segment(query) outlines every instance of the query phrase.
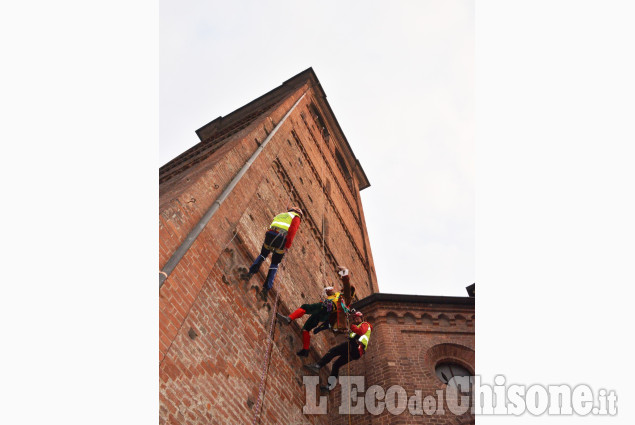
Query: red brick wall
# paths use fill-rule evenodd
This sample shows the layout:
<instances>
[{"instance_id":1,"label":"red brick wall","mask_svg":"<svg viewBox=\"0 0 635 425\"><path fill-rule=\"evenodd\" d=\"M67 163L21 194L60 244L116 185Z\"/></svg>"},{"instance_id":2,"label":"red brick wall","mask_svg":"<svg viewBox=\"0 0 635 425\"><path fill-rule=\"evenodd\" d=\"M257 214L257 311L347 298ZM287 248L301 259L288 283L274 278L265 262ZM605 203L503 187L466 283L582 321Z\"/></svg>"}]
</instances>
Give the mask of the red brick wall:
<instances>
[{"instance_id":1,"label":"red brick wall","mask_svg":"<svg viewBox=\"0 0 635 425\"><path fill-rule=\"evenodd\" d=\"M379 291L359 193L359 173L354 172L355 161L313 81L295 89L251 124L214 147L208 157L160 185L160 243L159 264L161 268L247 160L297 100L305 96L222 205L160 289L160 344L159 348L160 424L245 424L253 421L276 293L280 295L278 310L286 314L304 303L317 301L323 287L339 282L334 268L339 264L348 266L360 299ZM351 363L351 375L366 375L366 386L399 384L411 395L418 388L425 395L445 386L434 376L434 367L440 359L452 358L474 370L474 338L473 307L385 303L371 303L363 309L375 327L367 354L361 360ZM302 364L315 361L337 342L327 331L312 338L310 359L301 359L294 354L301 346L300 328L305 318L287 327L276 322L261 412L261 424L311 424L348 423L348 417L338 415L339 389L330 395L329 415L302 415L305 398ZM271 218L292 203L301 205L306 215L266 302L258 296L270 260L265 261L259 274L247 282L238 279L258 253ZM461 423L472 419L452 417L410 417L407 411L397 418L389 414L352 416L352 424L415 423ZM316 105L329 127L330 139L326 142L312 115L311 103ZM336 157L336 149L345 159L348 173ZM325 238L321 236L325 219ZM439 316L446 314L448 323Z\"/></svg>"},{"instance_id":2,"label":"red brick wall","mask_svg":"<svg viewBox=\"0 0 635 425\"><path fill-rule=\"evenodd\" d=\"M381 301L372 303L360 309L365 313L365 317L374 327L366 354L359 361L351 362L350 371L351 375L365 375L365 390L374 385L380 385L385 391L394 384L403 387L409 397L415 394L415 390L422 390L422 398L428 395L436 395L436 390L445 390L446 385L435 376L435 366L442 361L450 361L461 364L471 372L475 372L474 351L475 347L474 326L474 306ZM395 416L386 411L376 416L369 414L351 416L351 423L372 425L387 424L452 424L473 423L473 419L470 415L458 416L451 413L444 399L446 415L432 415L412 416L407 408L402 414ZM348 424L348 415L343 417L332 413L332 424ZM337 407L340 403L340 391L338 387L334 395Z\"/></svg>"},{"instance_id":3,"label":"red brick wall","mask_svg":"<svg viewBox=\"0 0 635 425\"><path fill-rule=\"evenodd\" d=\"M378 290L363 218L356 176L348 183L332 151L337 148L347 156L351 156L335 129L330 129L331 137L327 146L308 109L310 101L326 112L324 101L306 84L230 139L209 157L160 185L160 243L159 264L161 268L246 161L294 103L307 91L304 97L208 224L160 290L160 344L159 348L160 422L187 424L243 424L252 422L273 308L274 292L265 303L257 296L269 264L269 258L248 284L238 278L259 252L264 233L274 215L284 210L291 203L299 204L306 212L303 222L276 278L274 289L280 293L279 310L286 314L303 303L318 301L322 287L338 281L334 266L341 263L349 267L360 299ZM334 343L333 337L325 332L313 337L311 357L307 360L298 358L295 353L301 346L299 325L285 326L276 324L261 416L263 424L328 423L328 416L303 416L304 395L302 361L314 361ZM325 250L322 246L322 217L326 218Z\"/></svg>"}]
</instances>

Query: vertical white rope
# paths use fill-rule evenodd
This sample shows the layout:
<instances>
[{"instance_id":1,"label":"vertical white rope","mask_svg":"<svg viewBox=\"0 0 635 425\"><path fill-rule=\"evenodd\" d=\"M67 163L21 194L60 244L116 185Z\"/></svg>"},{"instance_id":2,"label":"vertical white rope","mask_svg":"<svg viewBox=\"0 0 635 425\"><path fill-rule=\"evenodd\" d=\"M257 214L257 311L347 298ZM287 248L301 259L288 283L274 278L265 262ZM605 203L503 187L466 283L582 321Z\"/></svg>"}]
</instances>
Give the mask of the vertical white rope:
<instances>
[{"instance_id":1,"label":"vertical white rope","mask_svg":"<svg viewBox=\"0 0 635 425\"><path fill-rule=\"evenodd\" d=\"M349 390L351 385L350 382L350 334L351 330L350 329L349 315L347 312L346 317L347 338L349 338L347 350L348 361L347 364L347 370L349 382ZM350 425L351 421L351 399L350 394L349 392L348 402L348 406L349 414L348 412L349 425Z\"/></svg>"},{"instance_id":2,"label":"vertical white rope","mask_svg":"<svg viewBox=\"0 0 635 425\"><path fill-rule=\"evenodd\" d=\"M264 360L263 363L261 376L261 380L259 388L259 392L255 409L255 413L254 418L252 424L255 425L260 414L260 409L262 402L262 393L264 388L264 384L270 358L270 353L271 347L273 343L273 332L276 316L277 306L280 292L276 290L276 298L273 309L268 342Z\"/></svg>"},{"instance_id":3,"label":"vertical white rope","mask_svg":"<svg viewBox=\"0 0 635 425\"><path fill-rule=\"evenodd\" d=\"M326 198L326 186L325 169L326 155L323 148L324 143L323 128L321 132L320 153L323 158L322 163L322 170L321 177L323 186L322 207L322 248L323 252L322 259L322 269L323 287L330 286L327 285L325 268L326 270L325 244L325 240L326 236L325 231L325 220Z\"/></svg>"},{"instance_id":4,"label":"vertical white rope","mask_svg":"<svg viewBox=\"0 0 635 425\"><path fill-rule=\"evenodd\" d=\"M273 309L268 342L264 360L263 362L258 396L256 404L254 417L252 425L256 424L260 415L260 410L263 403L262 395L264 390L264 386L267 374L270 358L271 348L273 344L273 333L276 317L278 303L280 295L280 290L276 289L276 297ZM280 283L282 272L285 268L281 260L277 276ZM281 141L281 145L277 151L274 160L275 163L278 159L284 145ZM297 101L295 106L300 103L300 102L308 90L305 90L301 98ZM285 190L288 199L293 203L293 199L289 193Z\"/></svg>"}]
</instances>

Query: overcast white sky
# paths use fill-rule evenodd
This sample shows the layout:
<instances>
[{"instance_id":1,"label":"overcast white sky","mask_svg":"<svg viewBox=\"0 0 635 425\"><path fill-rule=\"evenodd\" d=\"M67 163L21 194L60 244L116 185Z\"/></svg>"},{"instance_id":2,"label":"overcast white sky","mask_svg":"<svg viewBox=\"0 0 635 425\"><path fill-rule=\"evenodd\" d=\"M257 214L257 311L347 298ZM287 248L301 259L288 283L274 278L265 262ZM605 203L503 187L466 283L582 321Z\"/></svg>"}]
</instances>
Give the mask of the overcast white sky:
<instances>
[{"instance_id":1,"label":"overcast white sky","mask_svg":"<svg viewBox=\"0 0 635 425\"><path fill-rule=\"evenodd\" d=\"M176 2L160 1L160 166L198 142L194 130L219 116L225 115L272 89L304 69L312 66L325 90L329 103L372 185L361 193L380 290L392 293L465 296L465 287L474 282L474 124L473 101L474 12L472 0L399 2L359 1L340 2L254 1L227 2L213 1Z\"/></svg>"}]
</instances>

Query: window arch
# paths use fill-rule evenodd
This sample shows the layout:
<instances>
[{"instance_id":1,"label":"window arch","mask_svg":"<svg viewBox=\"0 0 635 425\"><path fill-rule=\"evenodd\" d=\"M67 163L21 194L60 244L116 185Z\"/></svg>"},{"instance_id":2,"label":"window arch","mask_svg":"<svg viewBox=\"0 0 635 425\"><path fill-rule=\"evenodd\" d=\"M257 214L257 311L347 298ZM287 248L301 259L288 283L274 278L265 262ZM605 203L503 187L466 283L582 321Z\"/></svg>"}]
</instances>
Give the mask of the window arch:
<instances>
[{"instance_id":1,"label":"window arch","mask_svg":"<svg viewBox=\"0 0 635 425\"><path fill-rule=\"evenodd\" d=\"M445 327L450 326L450 321L449 317L444 314L442 314L438 316L438 320L439 326Z\"/></svg>"},{"instance_id":2,"label":"window arch","mask_svg":"<svg viewBox=\"0 0 635 425\"><path fill-rule=\"evenodd\" d=\"M398 323L398 317L395 313L391 312L389 312L386 316L386 322L392 324Z\"/></svg>"}]
</instances>

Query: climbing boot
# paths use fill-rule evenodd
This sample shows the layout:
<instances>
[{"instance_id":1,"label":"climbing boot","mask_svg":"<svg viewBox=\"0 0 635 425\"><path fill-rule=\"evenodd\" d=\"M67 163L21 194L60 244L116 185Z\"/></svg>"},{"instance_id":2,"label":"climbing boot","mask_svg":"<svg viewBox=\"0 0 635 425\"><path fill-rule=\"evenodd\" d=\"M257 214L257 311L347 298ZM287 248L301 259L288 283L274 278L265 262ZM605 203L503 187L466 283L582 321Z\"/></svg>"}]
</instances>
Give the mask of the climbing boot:
<instances>
[{"instance_id":1,"label":"climbing boot","mask_svg":"<svg viewBox=\"0 0 635 425\"><path fill-rule=\"evenodd\" d=\"M269 290L268 288L264 287L263 287L260 293L260 297L261 297L263 301L266 301Z\"/></svg>"},{"instance_id":2,"label":"climbing boot","mask_svg":"<svg viewBox=\"0 0 635 425\"><path fill-rule=\"evenodd\" d=\"M330 392L334 388L329 388L329 386L325 385L320 385L320 391L322 394L326 394Z\"/></svg>"},{"instance_id":3,"label":"climbing boot","mask_svg":"<svg viewBox=\"0 0 635 425\"><path fill-rule=\"evenodd\" d=\"M319 373L319 371L321 367L319 364L315 363L311 364L305 364L304 367L305 368L315 373Z\"/></svg>"},{"instance_id":4,"label":"climbing boot","mask_svg":"<svg viewBox=\"0 0 635 425\"><path fill-rule=\"evenodd\" d=\"M302 349L296 353L298 356L303 357L308 357L309 353L309 350L305 349Z\"/></svg>"},{"instance_id":5,"label":"climbing boot","mask_svg":"<svg viewBox=\"0 0 635 425\"><path fill-rule=\"evenodd\" d=\"M285 316L279 313L276 313L277 318L282 322L288 325L291 323L291 319L287 316Z\"/></svg>"}]
</instances>

